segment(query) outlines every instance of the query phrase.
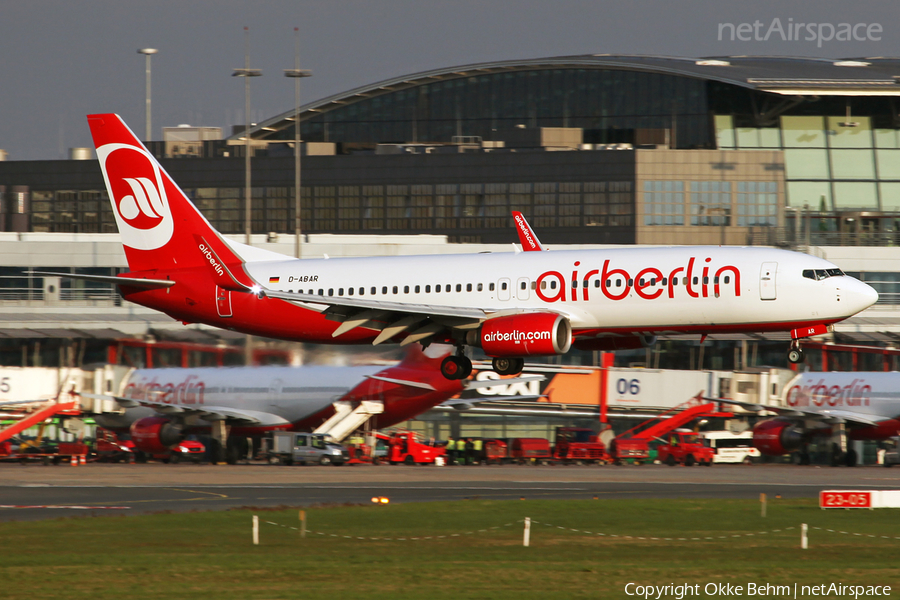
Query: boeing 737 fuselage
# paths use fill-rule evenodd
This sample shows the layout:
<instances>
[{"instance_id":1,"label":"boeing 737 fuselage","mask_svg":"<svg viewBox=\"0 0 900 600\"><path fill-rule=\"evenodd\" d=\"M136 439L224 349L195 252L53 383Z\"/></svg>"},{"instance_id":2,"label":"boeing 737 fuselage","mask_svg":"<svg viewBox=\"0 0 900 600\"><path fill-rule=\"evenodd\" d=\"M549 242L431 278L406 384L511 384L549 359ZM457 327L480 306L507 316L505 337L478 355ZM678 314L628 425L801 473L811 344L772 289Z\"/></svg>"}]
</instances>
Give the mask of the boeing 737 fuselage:
<instances>
[{"instance_id":1,"label":"boeing 737 fuselage","mask_svg":"<svg viewBox=\"0 0 900 600\"><path fill-rule=\"evenodd\" d=\"M93 278L117 283L127 300L158 310L187 323L201 323L266 337L322 343L364 344L448 342L459 348L458 354L446 358L442 370L447 378L465 378L471 371L471 363L462 350L467 346L479 347L494 360L494 369L503 375L520 372L526 356L565 354L571 347L591 350L633 348L651 343L659 334L791 331L790 361L802 360L798 339L827 332L827 327L872 305L878 298L873 288L842 273L833 263L803 254L766 248L712 247L633 248L544 252L520 213L515 218L526 252L461 255L297 260L230 241L216 232L116 114L89 115L88 119L131 271L116 278Z\"/></svg>"}]
</instances>

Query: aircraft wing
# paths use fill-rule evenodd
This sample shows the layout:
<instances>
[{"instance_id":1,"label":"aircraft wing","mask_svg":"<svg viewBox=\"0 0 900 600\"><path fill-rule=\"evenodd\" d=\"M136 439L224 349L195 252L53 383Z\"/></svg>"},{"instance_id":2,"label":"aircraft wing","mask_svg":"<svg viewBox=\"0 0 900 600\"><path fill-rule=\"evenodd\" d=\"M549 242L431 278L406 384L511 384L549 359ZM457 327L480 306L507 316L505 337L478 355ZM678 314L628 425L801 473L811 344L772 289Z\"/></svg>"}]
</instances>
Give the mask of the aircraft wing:
<instances>
[{"instance_id":1,"label":"aircraft wing","mask_svg":"<svg viewBox=\"0 0 900 600\"><path fill-rule=\"evenodd\" d=\"M749 403L726 399L714 398L703 398L707 401L736 405L751 411L769 411L777 413L781 416L826 420L840 420L847 421L861 425L872 426L877 425L878 421L873 420L872 415L857 413L852 411L831 409L811 410L793 407L789 408Z\"/></svg>"},{"instance_id":2,"label":"aircraft wing","mask_svg":"<svg viewBox=\"0 0 900 600\"><path fill-rule=\"evenodd\" d=\"M475 329L488 318L494 316L532 312L560 312L547 310L539 311L525 309L505 310L485 308L463 307L383 301L361 297L343 296L323 296L311 294L285 292L263 289L258 292L260 296L284 300L324 314L328 318L342 323L331 335L337 337L358 327L381 331L372 344L377 345L405 332L407 336L400 342L401 346L424 340L444 331L452 329L463 330Z\"/></svg>"},{"instance_id":3,"label":"aircraft wing","mask_svg":"<svg viewBox=\"0 0 900 600\"><path fill-rule=\"evenodd\" d=\"M144 399L136 399L110 395L100 395L83 393L82 396L90 398L115 400L122 408L133 408L139 406L151 408L164 415L195 416L208 421L219 420L224 420L243 425L251 424L257 426L270 426L287 425L291 423L280 416L270 413L226 407L203 405L192 407L181 405L175 405L159 401Z\"/></svg>"}]
</instances>

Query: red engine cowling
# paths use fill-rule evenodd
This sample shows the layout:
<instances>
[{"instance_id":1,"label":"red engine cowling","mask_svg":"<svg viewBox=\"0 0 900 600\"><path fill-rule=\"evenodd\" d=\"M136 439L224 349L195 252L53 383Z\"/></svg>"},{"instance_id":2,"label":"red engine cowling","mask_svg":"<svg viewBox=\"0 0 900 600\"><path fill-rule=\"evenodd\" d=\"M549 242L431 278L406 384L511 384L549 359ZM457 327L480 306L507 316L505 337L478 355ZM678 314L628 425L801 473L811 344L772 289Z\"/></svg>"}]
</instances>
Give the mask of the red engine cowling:
<instances>
[{"instance_id":1,"label":"red engine cowling","mask_svg":"<svg viewBox=\"0 0 900 600\"><path fill-rule=\"evenodd\" d=\"M499 317L487 320L477 332L470 332L469 345L478 345L491 357L515 357L564 354L570 349L572 341L572 330L569 321L561 315L553 313L530 313Z\"/></svg>"},{"instance_id":2,"label":"red engine cowling","mask_svg":"<svg viewBox=\"0 0 900 600\"><path fill-rule=\"evenodd\" d=\"M803 444L804 430L799 426L789 421L782 419L770 419L757 424L753 430L753 445L763 454L771 456L779 456L800 448Z\"/></svg>"},{"instance_id":3,"label":"red engine cowling","mask_svg":"<svg viewBox=\"0 0 900 600\"><path fill-rule=\"evenodd\" d=\"M175 423L164 417L145 417L134 422L130 428L131 437L136 449L146 453L156 454L168 452L170 446L180 443L185 438L180 424Z\"/></svg>"}]
</instances>

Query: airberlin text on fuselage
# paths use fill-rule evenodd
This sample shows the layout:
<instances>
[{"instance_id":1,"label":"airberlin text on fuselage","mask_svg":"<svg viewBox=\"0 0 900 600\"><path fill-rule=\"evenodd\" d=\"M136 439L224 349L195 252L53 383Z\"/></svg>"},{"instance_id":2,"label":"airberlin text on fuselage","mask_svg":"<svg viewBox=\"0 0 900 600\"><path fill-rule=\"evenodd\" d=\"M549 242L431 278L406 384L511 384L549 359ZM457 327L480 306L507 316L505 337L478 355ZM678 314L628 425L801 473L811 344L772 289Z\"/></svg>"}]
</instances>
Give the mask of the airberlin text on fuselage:
<instances>
[{"instance_id":1,"label":"airberlin text on fuselage","mask_svg":"<svg viewBox=\"0 0 900 600\"><path fill-rule=\"evenodd\" d=\"M605 260L601 269L592 269L579 275L580 262L576 262L567 286L564 275L557 271L545 271L536 280L536 295L545 302L589 300L590 281L596 277L599 281L599 287L605 297L611 300L624 300L632 290L642 299L653 300L666 294L668 298L674 298L676 289L682 286L688 296L694 298L708 298L711 294L720 297L720 279L727 277L724 283L733 286L735 297L740 296L740 269L728 264L711 272L711 258L704 258L701 269L695 266L696 258L691 256L686 266L677 267L665 274L660 268L646 267L633 274L621 268L614 268L609 259ZM559 281L559 290L549 297L541 286L546 279ZM571 290L568 298L566 292L567 288ZM580 287L582 298L577 296Z\"/></svg>"},{"instance_id":2,"label":"airberlin text on fuselage","mask_svg":"<svg viewBox=\"0 0 900 600\"><path fill-rule=\"evenodd\" d=\"M124 392L124 396L130 399L156 401L171 404L181 404L185 405L204 404L205 384L194 375L189 375L185 380L177 384L169 383L161 384L154 378L148 381L141 381L134 383L129 383Z\"/></svg>"},{"instance_id":3,"label":"airberlin text on fuselage","mask_svg":"<svg viewBox=\"0 0 900 600\"><path fill-rule=\"evenodd\" d=\"M815 385L811 380L807 385L800 384L790 388L786 396L786 401L788 405L793 407L826 406L834 407L839 406L869 406L872 389L863 379L854 379L850 384L843 386L835 385L829 386L824 384L824 380L820 379Z\"/></svg>"}]
</instances>

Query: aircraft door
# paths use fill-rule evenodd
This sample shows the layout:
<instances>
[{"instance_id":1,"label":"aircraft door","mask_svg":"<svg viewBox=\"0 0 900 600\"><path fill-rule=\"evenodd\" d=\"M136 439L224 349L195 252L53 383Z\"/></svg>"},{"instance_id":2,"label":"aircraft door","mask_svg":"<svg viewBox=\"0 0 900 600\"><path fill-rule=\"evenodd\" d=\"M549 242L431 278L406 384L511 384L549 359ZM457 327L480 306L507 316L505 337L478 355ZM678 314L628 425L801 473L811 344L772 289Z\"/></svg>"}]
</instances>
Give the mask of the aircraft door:
<instances>
[{"instance_id":1,"label":"aircraft door","mask_svg":"<svg viewBox=\"0 0 900 600\"><path fill-rule=\"evenodd\" d=\"M516 286L516 296L517 300L528 300L530 295L529 287L530 281L528 278L518 278Z\"/></svg>"},{"instance_id":2,"label":"aircraft door","mask_svg":"<svg viewBox=\"0 0 900 600\"><path fill-rule=\"evenodd\" d=\"M231 297L231 291L223 289L216 285L215 293L216 295L216 301L218 316L225 318L232 316Z\"/></svg>"},{"instance_id":3,"label":"aircraft door","mask_svg":"<svg viewBox=\"0 0 900 600\"><path fill-rule=\"evenodd\" d=\"M511 294L510 289L511 285L510 279L506 278L501 278L498 283L498 299L502 301L506 301L510 300Z\"/></svg>"},{"instance_id":4,"label":"aircraft door","mask_svg":"<svg viewBox=\"0 0 900 600\"><path fill-rule=\"evenodd\" d=\"M777 262L766 262L762 264L760 274L760 300L776 300L776 284Z\"/></svg>"}]
</instances>

